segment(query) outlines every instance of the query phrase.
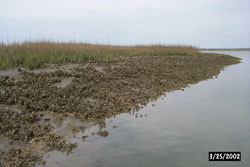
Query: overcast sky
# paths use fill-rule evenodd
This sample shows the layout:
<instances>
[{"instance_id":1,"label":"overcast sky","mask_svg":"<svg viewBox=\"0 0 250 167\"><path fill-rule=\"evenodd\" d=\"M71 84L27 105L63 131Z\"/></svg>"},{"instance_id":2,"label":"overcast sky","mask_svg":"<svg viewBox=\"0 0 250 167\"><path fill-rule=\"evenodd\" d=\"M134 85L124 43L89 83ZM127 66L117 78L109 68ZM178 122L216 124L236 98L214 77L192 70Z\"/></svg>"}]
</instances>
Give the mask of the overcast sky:
<instances>
[{"instance_id":1,"label":"overcast sky","mask_svg":"<svg viewBox=\"0 0 250 167\"><path fill-rule=\"evenodd\" d=\"M33 40L42 39L51 39L61 41L75 41L97 43L128 45L135 44L153 44L157 43L166 44L188 44L200 47L213 48L229 48L250 47L250 0L0 0L0 37L3 41L24 40L29 39Z\"/></svg>"}]
</instances>

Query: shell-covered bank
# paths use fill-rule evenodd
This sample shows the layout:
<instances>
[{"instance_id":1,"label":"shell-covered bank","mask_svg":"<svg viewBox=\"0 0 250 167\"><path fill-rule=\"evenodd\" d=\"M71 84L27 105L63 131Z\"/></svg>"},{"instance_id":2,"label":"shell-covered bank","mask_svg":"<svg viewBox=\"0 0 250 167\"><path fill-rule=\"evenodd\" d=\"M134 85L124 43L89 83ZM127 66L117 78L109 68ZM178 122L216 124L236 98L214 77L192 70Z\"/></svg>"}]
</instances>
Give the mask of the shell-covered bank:
<instances>
[{"instance_id":1,"label":"shell-covered bank","mask_svg":"<svg viewBox=\"0 0 250 167\"><path fill-rule=\"evenodd\" d=\"M62 64L51 61L43 61L43 68L34 70L28 69L25 63L16 64L17 67L0 72L0 166L34 166L40 163L47 163L41 160L43 153L56 150L70 153L78 145L75 143L70 143L67 139L80 131L84 132L84 130L94 124L98 124L101 130L97 132L98 135L107 136L108 132L101 129L105 126L105 119L120 113L129 112L135 112L150 101L155 99L167 92L184 88L191 84L217 76L224 67L230 65L239 63L241 59L230 56L221 54L198 53L198 51L193 54L182 54L185 52L172 52L168 54L148 52L144 50L144 52L138 52L129 56L123 55L118 55L107 61L95 59L81 62L67 61ZM2 49L2 55L8 50L7 45L4 52ZM5 55L1 60L7 60ZM82 135L83 140L88 136Z\"/></svg>"}]
</instances>

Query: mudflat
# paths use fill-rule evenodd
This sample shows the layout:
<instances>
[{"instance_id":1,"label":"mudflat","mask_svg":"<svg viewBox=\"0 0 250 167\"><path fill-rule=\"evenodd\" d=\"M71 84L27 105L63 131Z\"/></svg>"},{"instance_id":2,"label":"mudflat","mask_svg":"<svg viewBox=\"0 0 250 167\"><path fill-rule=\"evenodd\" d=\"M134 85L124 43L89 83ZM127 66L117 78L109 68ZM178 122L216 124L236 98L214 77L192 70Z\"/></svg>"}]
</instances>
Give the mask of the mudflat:
<instances>
[{"instance_id":1,"label":"mudflat","mask_svg":"<svg viewBox=\"0 0 250 167\"><path fill-rule=\"evenodd\" d=\"M0 166L34 166L38 163L47 163L42 160L42 153L50 151L57 150L70 153L78 145L75 143L68 143L67 138L79 131L83 131L93 124L99 124L100 130L96 135L107 136L109 132L101 130L105 125L105 119L118 114L126 112L135 112L150 101L156 99L164 93L184 88L191 84L194 84L217 76L224 67L230 65L239 63L240 59L228 55L203 53L205 54L183 55L171 55L159 56L155 55L139 56L119 56L110 61L91 61L79 64L68 64L64 65L46 64L44 69L30 70L21 67L0 72L0 153ZM82 135L83 140L88 136Z\"/></svg>"}]
</instances>

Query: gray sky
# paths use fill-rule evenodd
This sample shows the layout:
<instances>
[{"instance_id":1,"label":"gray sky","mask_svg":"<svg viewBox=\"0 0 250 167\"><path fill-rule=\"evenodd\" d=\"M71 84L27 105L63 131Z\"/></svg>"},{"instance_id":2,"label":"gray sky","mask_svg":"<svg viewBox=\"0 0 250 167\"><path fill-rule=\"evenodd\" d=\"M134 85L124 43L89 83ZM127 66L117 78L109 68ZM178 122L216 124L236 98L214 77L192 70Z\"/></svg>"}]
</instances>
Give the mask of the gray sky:
<instances>
[{"instance_id":1,"label":"gray sky","mask_svg":"<svg viewBox=\"0 0 250 167\"><path fill-rule=\"evenodd\" d=\"M200 47L214 47L221 48L244 47L250 47L250 0L7 0L0 0L0 37L3 41L24 40L51 39L61 41L76 41L98 43L127 45L136 44L188 44Z\"/></svg>"}]
</instances>

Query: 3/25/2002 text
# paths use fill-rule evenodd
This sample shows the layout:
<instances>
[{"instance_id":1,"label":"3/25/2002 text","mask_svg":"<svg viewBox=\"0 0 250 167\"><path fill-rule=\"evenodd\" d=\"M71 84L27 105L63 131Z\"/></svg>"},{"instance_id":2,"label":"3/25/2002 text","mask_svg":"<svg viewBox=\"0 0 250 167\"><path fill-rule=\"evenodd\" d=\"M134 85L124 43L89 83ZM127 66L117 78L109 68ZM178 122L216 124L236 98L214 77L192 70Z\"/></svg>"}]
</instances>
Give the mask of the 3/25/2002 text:
<instances>
[{"instance_id":1,"label":"3/25/2002 text","mask_svg":"<svg viewBox=\"0 0 250 167\"><path fill-rule=\"evenodd\" d=\"M211 161L241 161L241 152L209 152L208 155L208 160Z\"/></svg>"}]
</instances>

